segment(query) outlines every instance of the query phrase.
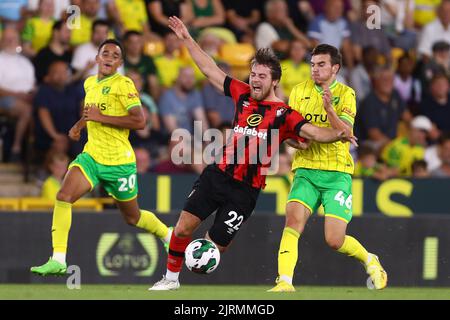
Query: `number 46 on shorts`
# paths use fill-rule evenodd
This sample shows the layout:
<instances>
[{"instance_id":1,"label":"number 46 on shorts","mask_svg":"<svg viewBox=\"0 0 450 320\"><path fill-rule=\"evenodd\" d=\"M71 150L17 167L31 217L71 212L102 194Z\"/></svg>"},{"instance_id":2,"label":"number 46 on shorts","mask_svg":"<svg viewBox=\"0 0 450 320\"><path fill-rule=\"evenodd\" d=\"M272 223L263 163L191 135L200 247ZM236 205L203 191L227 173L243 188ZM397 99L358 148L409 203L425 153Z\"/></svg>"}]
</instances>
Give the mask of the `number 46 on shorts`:
<instances>
[{"instance_id":1,"label":"number 46 on shorts","mask_svg":"<svg viewBox=\"0 0 450 320\"><path fill-rule=\"evenodd\" d=\"M347 209L351 210L352 206L352 196L351 194L346 198L345 199L345 195L343 191L340 191L335 195L334 200L338 201L341 207L343 207L344 205L348 208Z\"/></svg>"}]
</instances>

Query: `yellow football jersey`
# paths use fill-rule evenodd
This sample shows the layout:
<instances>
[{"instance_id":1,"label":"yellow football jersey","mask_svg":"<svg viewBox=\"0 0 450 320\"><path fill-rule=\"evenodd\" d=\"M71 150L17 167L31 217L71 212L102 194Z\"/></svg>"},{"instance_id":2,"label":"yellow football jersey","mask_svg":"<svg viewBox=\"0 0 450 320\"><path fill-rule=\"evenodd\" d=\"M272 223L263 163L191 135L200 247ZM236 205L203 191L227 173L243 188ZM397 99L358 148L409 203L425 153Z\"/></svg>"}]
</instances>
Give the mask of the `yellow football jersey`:
<instances>
[{"instance_id":1,"label":"yellow football jersey","mask_svg":"<svg viewBox=\"0 0 450 320\"><path fill-rule=\"evenodd\" d=\"M133 83L129 78L117 73L99 81L97 76L92 76L86 79L84 85L86 95L84 105L85 108L92 107L98 107L102 114L110 116L126 116L131 107L141 106L139 95ZM86 152L97 162L104 165L118 165L127 164L135 162L135 154L128 139L129 135L129 129L120 128L93 121L87 121L88 141L85 146L83 152Z\"/></svg>"},{"instance_id":2,"label":"yellow football jersey","mask_svg":"<svg viewBox=\"0 0 450 320\"><path fill-rule=\"evenodd\" d=\"M354 164L353 159L349 151L350 144L339 142L324 144L313 142L307 150L297 150L295 154L292 166L292 170L299 168L304 168L343 172L353 174L354 168ZM293 109L301 113L306 120L319 127L331 127L327 114L323 106L322 96L323 92L322 88L318 86L310 79L295 86L290 95L289 104ZM353 125L356 114L356 99L354 89L336 81L330 86L332 97L332 102L338 117L345 120Z\"/></svg>"}]
</instances>

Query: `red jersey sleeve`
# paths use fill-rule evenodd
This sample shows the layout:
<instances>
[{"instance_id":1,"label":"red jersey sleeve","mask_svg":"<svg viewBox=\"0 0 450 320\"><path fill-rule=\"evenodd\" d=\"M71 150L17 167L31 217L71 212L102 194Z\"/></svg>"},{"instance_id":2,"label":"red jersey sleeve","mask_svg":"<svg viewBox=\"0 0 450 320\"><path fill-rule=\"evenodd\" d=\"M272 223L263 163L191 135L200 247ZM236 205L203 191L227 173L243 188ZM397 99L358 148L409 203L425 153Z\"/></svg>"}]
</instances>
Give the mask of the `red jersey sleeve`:
<instances>
[{"instance_id":1,"label":"red jersey sleeve","mask_svg":"<svg viewBox=\"0 0 450 320\"><path fill-rule=\"evenodd\" d=\"M239 101L239 97L243 94L251 92L250 91L250 86L247 84L241 81L232 78L228 76L227 75L224 81L224 91L225 95L231 97L236 104Z\"/></svg>"},{"instance_id":2,"label":"red jersey sleeve","mask_svg":"<svg viewBox=\"0 0 450 320\"><path fill-rule=\"evenodd\" d=\"M301 142L305 141L305 139L299 136L300 131L302 126L306 123L308 123L309 122L305 119L304 119L302 115L296 111L291 109L288 109L286 113L286 119L283 132L284 132L284 136L281 138L284 140L291 138Z\"/></svg>"}]
</instances>

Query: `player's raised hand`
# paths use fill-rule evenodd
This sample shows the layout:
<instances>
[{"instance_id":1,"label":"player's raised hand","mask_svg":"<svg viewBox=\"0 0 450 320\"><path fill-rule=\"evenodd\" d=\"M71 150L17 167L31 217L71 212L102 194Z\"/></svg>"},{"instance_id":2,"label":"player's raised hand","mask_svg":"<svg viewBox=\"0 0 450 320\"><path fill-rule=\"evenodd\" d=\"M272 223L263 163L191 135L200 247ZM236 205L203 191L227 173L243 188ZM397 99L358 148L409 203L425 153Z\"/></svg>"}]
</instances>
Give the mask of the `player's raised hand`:
<instances>
[{"instance_id":1,"label":"player's raised hand","mask_svg":"<svg viewBox=\"0 0 450 320\"><path fill-rule=\"evenodd\" d=\"M330 109L332 109L332 96L331 92L329 88L325 86L324 89L322 98L325 110Z\"/></svg>"},{"instance_id":2,"label":"player's raised hand","mask_svg":"<svg viewBox=\"0 0 450 320\"><path fill-rule=\"evenodd\" d=\"M191 37L187 28L183 22L177 17L172 15L169 19L168 27L176 34L179 39L184 40L188 39Z\"/></svg>"},{"instance_id":3,"label":"player's raised hand","mask_svg":"<svg viewBox=\"0 0 450 320\"><path fill-rule=\"evenodd\" d=\"M95 107L86 107L83 112L83 116L85 121L94 121L101 122L101 115L102 115L99 108Z\"/></svg>"}]
</instances>

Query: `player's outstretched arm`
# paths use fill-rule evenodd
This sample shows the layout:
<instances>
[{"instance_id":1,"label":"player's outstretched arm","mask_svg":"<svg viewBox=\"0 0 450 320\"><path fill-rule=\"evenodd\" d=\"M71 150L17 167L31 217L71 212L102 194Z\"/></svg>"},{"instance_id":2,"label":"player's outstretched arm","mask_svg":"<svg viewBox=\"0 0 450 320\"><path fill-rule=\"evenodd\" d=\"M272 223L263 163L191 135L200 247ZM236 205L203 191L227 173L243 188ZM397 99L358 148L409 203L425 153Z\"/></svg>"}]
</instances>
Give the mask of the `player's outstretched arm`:
<instances>
[{"instance_id":1,"label":"player's outstretched arm","mask_svg":"<svg viewBox=\"0 0 450 320\"><path fill-rule=\"evenodd\" d=\"M144 114L141 106L136 106L128 110L128 115L124 116L110 116L102 114L97 107L90 107L84 109L84 121L94 121L122 128L130 129L135 130L139 130L145 128L146 122Z\"/></svg>"},{"instance_id":2,"label":"player's outstretched arm","mask_svg":"<svg viewBox=\"0 0 450 320\"><path fill-rule=\"evenodd\" d=\"M321 128L316 126L309 123L305 123L301 128L299 135L304 138L313 140L320 143L330 143L338 141L350 142L356 146L357 146L356 140L358 139L346 130L342 130L331 128Z\"/></svg>"},{"instance_id":3,"label":"player's outstretched arm","mask_svg":"<svg viewBox=\"0 0 450 320\"><path fill-rule=\"evenodd\" d=\"M217 65L211 57L205 52L201 48L191 36L188 31L185 25L178 17L173 16L169 18L169 28L174 31L178 38L182 40L186 46L190 53L194 61L202 72L217 89L223 92L223 86L226 75Z\"/></svg>"}]
</instances>

